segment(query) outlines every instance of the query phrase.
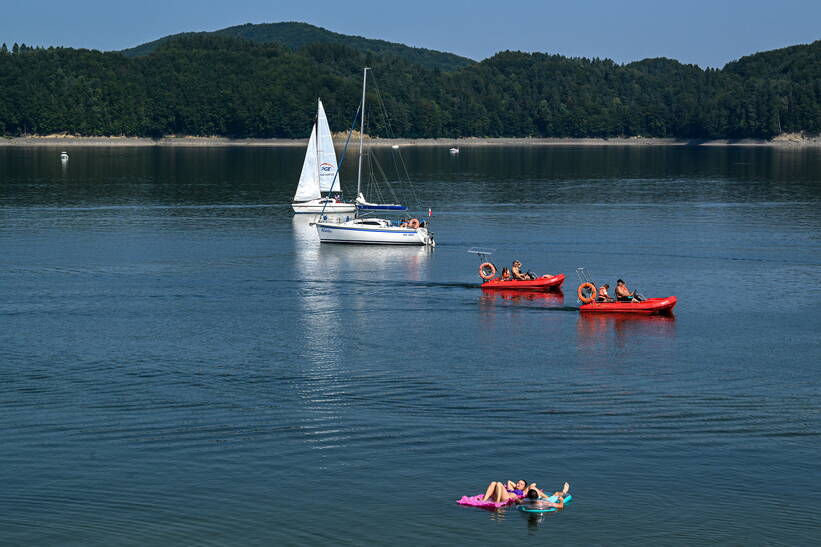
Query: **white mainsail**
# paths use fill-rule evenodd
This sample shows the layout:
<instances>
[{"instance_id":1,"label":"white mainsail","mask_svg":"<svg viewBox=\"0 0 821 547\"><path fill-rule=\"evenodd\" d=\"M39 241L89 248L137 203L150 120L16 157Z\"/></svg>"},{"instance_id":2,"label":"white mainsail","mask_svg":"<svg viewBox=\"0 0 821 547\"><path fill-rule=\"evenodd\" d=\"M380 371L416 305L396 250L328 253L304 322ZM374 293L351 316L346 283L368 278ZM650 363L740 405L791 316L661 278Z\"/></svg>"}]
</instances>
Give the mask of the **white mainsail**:
<instances>
[{"instance_id":1,"label":"white mainsail","mask_svg":"<svg viewBox=\"0 0 821 547\"><path fill-rule=\"evenodd\" d=\"M318 100L317 129L317 149L319 184L319 188L321 192L340 192L340 180L337 174L337 160L335 152L331 133L325 111L321 100Z\"/></svg>"},{"instance_id":2,"label":"white mainsail","mask_svg":"<svg viewBox=\"0 0 821 547\"><path fill-rule=\"evenodd\" d=\"M303 202L321 198L318 170L318 160L316 130L316 124L314 124L310 137L297 189L294 198L294 202Z\"/></svg>"}]
</instances>

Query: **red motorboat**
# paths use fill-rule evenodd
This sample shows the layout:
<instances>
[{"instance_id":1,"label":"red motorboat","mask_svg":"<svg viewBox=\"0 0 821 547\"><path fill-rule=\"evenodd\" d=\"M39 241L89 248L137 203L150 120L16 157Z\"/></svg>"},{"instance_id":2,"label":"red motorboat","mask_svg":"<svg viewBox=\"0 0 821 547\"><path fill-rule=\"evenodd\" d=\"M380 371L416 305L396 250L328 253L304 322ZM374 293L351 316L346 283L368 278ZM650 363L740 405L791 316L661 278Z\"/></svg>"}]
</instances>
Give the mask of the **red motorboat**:
<instances>
[{"instance_id":1,"label":"red motorboat","mask_svg":"<svg viewBox=\"0 0 821 547\"><path fill-rule=\"evenodd\" d=\"M560 288L565 278L565 274L549 275L544 275L535 279L519 280L503 278L502 276L496 277L497 271L496 266L492 263L487 261L487 257L495 251L494 249L476 248L472 248L467 251L478 255L482 263L479 268L479 274L483 281L481 288L485 290L505 290L546 291L555 290Z\"/></svg>"},{"instance_id":2,"label":"red motorboat","mask_svg":"<svg viewBox=\"0 0 821 547\"><path fill-rule=\"evenodd\" d=\"M547 275L531 280L504 280L498 277L489 279L481 284L481 288L487 290L526 290L535 291L554 290L559 288L562 284L565 278L565 274L559 274L555 275Z\"/></svg>"},{"instance_id":3,"label":"red motorboat","mask_svg":"<svg viewBox=\"0 0 821 547\"><path fill-rule=\"evenodd\" d=\"M671 296L664 298L651 298L637 302L598 302L594 301L589 303L583 304L579 307L579 312L618 313L636 313L649 315L652 314L670 314L677 301L676 296Z\"/></svg>"}]
</instances>

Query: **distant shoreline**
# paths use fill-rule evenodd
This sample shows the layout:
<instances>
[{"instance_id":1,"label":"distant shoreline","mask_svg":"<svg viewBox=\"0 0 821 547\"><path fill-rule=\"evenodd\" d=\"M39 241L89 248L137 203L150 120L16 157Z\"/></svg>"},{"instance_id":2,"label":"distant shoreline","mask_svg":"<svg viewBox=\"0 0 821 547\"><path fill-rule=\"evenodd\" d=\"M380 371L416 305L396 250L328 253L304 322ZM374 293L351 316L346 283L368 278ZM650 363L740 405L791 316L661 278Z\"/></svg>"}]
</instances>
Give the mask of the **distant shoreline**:
<instances>
[{"instance_id":1,"label":"distant shoreline","mask_svg":"<svg viewBox=\"0 0 821 547\"><path fill-rule=\"evenodd\" d=\"M489 146L686 146L730 146L821 147L821 137L805 137L798 135L784 135L771 140L759 139L692 139L632 137L628 138L475 138L403 139L366 139L371 146L456 147ZM115 147L124 146L211 147L241 146L252 147L304 147L308 139L234 139L218 137L166 137L157 139L134 137L31 136L26 137L0 138L0 147L64 147L87 146ZM339 137L334 140L338 144L344 143L344 138Z\"/></svg>"}]
</instances>

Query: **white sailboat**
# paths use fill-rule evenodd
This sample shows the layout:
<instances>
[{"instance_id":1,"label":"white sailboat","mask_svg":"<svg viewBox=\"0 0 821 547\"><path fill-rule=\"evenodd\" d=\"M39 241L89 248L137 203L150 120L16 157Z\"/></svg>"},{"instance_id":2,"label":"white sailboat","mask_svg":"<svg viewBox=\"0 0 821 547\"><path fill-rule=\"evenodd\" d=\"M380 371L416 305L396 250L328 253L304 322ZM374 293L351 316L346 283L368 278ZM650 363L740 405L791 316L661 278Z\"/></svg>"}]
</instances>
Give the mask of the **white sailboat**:
<instances>
[{"instance_id":1,"label":"white sailboat","mask_svg":"<svg viewBox=\"0 0 821 547\"><path fill-rule=\"evenodd\" d=\"M337 194L341 192L340 180L338 172L338 166L331 133L321 99L318 102L317 117L312 129L299 181L292 205L294 212L299 213L343 213L355 211L356 205L352 203L346 203L330 194Z\"/></svg>"},{"instance_id":2,"label":"white sailboat","mask_svg":"<svg viewBox=\"0 0 821 547\"><path fill-rule=\"evenodd\" d=\"M348 243L394 245L435 245L433 233L429 231L425 222L414 219L399 222L386 219L367 217L360 218L357 213L353 219L332 218L325 215L315 223L320 241L324 243ZM363 150L363 139L365 120L365 103L367 76L368 68L364 68L360 126L359 157L357 185L357 197L363 200L361 191Z\"/></svg>"}]
</instances>

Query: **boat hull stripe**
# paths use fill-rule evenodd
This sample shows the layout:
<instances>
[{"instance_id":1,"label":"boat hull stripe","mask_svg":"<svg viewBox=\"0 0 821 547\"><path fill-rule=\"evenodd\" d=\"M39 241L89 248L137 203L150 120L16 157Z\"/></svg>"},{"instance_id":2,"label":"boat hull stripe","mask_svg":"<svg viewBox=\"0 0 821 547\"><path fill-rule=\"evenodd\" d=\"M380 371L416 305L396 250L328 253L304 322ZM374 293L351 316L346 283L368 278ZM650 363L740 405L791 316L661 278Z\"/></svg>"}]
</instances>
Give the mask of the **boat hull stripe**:
<instances>
[{"instance_id":1,"label":"boat hull stripe","mask_svg":"<svg viewBox=\"0 0 821 547\"><path fill-rule=\"evenodd\" d=\"M356 228L344 227L330 226L319 224L317 226L322 229L344 230L353 231L369 232L378 233L403 234L418 234L414 231L384 230L363 228Z\"/></svg>"}]
</instances>

